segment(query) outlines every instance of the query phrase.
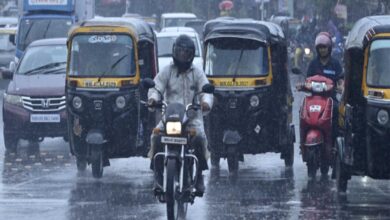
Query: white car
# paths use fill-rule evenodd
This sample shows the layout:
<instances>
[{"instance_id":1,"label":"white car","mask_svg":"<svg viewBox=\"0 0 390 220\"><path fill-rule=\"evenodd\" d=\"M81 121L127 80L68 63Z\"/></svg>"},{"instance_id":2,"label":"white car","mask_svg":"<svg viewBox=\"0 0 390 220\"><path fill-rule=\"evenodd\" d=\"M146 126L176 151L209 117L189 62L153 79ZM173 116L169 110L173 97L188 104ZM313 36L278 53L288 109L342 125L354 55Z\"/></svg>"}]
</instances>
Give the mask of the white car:
<instances>
[{"instance_id":1,"label":"white car","mask_svg":"<svg viewBox=\"0 0 390 220\"><path fill-rule=\"evenodd\" d=\"M196 19L197 17L195 14L191 13L164 13L161 15L160 22L161 20L160 27L162 29L168 27L185 26L185 23L192 20Z\"/></svg>"},{"instance_id":2,"label":"white car","mask_svg":"<svg viewBox=\"0 0 390 220\"><path fill-rule=\"evenodd\" d=\"M193 64L203 70L202 47L201 42L199 36L195 30L191 28L185 27L171 27L169 28L165 28L160 31L162 32L157 33L158 54L159 70L160 71L167 65L173 62L172 55L172 48L173 44L178 36L185 34L192 38L195 44L195 56L193 62Z\"/></svg>"}]
</instances>

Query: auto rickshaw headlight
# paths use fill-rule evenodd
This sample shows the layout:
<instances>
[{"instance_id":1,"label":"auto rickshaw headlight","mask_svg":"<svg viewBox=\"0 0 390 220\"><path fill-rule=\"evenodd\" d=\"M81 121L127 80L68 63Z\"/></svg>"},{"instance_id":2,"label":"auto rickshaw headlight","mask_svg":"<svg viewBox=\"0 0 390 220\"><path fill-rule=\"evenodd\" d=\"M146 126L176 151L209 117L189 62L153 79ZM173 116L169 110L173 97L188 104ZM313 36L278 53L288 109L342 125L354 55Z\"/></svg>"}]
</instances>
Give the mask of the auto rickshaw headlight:
<instances>
[{"instance_id":1,"label":"auto rickshaw headlight","mask_svg":"<svg viewBox=\"0 0 390 220\"><path fill-rule=\"evenodd\" d=\"M181 122L167 122L166 127L166 131L168 135L177 135L181 134L181 131L182 127Z\"/></svg>"},{"instance_id":2,"label":"auto rickshaw headlight","mask_svg":"<svg viewBox=\"0 0 390 220\"><path fill-rule=\"evenodd\" d=\"M257 107L258 106L260 101L259 102L259 97L256 95L254 95L250 97L250 105L253 107Z\"/></svg>"},{"instance_id":3,"label":"auto rickshaw headlight","mask_svg":"<svg viewBox=\"0 0 390 220\"><path fill-rule=\"evenodd\" d=\"M383 109L379 110L377 115L377 119L379 123L379 124L384 125L388 123L389 119L389 115L387 111Z\"/></svg>"},{"instance_id":4,"label":"auto rickshaw headlight","mask_svg":"<svg viewBox=\"0 0 390 220\"><path fill-rule=\"evenodd\" d=\"M82 105L82 100L79 96L75 96L72 101L73 107L78 110L79 109L81 109Z\"/></svg>"},{"instance_id":5,"label":"auto rickshaw headlight","mask_svg":"<svg viewBox=\"0 0 390 220\"><path fill-rule=\"evenodd\" d=\"M117 108L122 109L126 106L126 101L124 96L118 96L116 99L116 104Z\"/></svg>"}]
</instances>

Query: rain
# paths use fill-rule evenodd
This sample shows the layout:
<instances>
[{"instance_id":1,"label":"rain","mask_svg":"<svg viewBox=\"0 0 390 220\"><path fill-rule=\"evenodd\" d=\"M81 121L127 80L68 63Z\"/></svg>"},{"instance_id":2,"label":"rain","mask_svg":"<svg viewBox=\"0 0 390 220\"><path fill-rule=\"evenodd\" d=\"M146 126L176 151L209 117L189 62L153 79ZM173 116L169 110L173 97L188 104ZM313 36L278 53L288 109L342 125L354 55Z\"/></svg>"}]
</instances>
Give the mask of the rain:
<instances>
[{"instance_id":1,"label":"rain","mask_svg":"<svg viewBox=\"0 0 390 220\"><path fill-rule=\"evenodd\" d=\"M310 219L388 219L390 215L390 157L389 146L390 78L387 70L390 54L390 1L385 0L76 0L0 0L0 105L0 219L103 219L197 219L205 220Z\"/></svg>"}]
</instances>

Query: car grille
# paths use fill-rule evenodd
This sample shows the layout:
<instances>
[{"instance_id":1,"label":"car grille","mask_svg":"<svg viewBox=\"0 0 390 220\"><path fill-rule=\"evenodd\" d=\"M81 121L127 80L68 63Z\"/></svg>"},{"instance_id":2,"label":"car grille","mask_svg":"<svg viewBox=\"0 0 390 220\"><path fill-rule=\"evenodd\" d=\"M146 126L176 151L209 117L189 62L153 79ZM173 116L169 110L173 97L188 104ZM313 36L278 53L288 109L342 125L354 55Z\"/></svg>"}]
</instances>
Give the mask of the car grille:
<instances>
[{"instance_id":1,"label":"car grille","mask_svg":"<svg viewBox=\"0 0 390 220\"><path fill-rule=\"evenodd\" d=\"M24 108L34 112L46 112L59 111L66 108L66 100L65 96L57 97L43 98L29 97L23 96L22 99L23 106Z\"/></svg>"}]
</instances>

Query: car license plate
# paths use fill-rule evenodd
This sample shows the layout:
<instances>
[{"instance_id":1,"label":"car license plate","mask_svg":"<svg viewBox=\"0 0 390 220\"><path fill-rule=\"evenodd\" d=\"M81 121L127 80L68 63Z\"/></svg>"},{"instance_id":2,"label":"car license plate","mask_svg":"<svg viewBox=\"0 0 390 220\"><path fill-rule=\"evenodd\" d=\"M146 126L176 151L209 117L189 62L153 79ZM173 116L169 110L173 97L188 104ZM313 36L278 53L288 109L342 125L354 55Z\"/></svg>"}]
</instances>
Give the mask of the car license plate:
<instances>
[{"instance_id":1,"label":"car license plate","mask_svg":"<svg viewBox=\"0 0 390 220\"><path fill-rule=\"evenodd\" d=\"M30 117L30 122L35 123L59 123L60 121L60 115L58 114L31 114Z\"/></svg>"},{"instance_id":2,"label":"car license plate","mask_svg":"<svg viewBox=\"0 0 390 220\"><path fill-rule=\"evenodd\" d=\"M183 145L187 144L187 138L174 137L170 137L164 136L161 138L161 142L165 144L172 144Z\"/></svg>"}]
</instances>

